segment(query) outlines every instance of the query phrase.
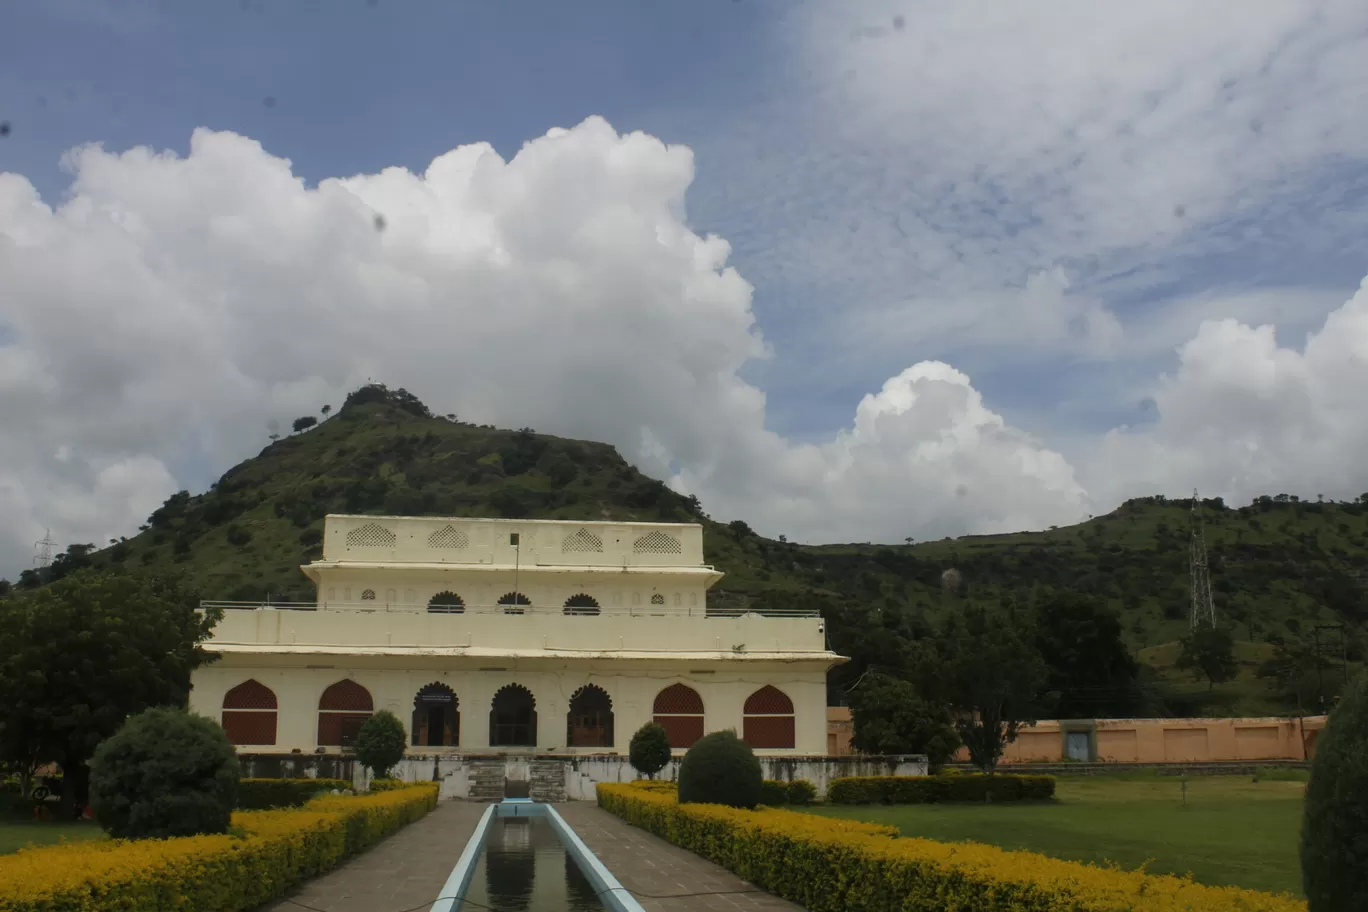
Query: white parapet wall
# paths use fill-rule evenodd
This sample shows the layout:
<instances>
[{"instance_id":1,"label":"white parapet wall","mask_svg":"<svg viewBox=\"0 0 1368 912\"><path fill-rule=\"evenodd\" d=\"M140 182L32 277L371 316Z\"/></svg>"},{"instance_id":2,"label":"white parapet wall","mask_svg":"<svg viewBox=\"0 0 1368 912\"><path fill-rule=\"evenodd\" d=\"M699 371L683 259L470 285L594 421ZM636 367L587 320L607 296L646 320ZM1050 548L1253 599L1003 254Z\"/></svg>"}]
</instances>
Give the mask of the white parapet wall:
<instances>
[{"instance_id":1,"label":"white parapet wall","mask_svg":"<svg viewBox=\"0 0 1368 912\"><path fill-rule=\"evenodd\" d=\"M826 757L825 756L759 757L764 778L783 781L807 780L816 787L819 798L824 798L831 780L854 776L924 776L928 774L928 760L922 755ZM392 772L393 777L409 781L440 781L443 799L465 799L470 797L471 769L476 764L527 762L528 758L514 756L436 755L431 757L413 756L405 758ZM539 755L534 759L540 764L560 762L565 775L565 797L569 800L595 800L595 785L608 782L628 782L646 777L632 767L627 757L619 755L596 755L556 758ZM667 781L677 781L680 758L676 758L655 777ZM364 787L365 777L358 772L356 780L358 788Z\"/></svg>"}]
</instances>

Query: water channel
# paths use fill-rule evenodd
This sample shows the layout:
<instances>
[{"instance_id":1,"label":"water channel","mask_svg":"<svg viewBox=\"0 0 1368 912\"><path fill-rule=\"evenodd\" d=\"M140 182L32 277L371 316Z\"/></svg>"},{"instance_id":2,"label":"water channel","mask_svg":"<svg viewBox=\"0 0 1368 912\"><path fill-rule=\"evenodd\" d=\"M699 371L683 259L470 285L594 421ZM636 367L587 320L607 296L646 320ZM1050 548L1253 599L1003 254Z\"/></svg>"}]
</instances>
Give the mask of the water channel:
<instances>
[{"instance_id":1,"label":"water channel","mask_svg":"<svg viewBox=\"0 0 1368 912\"><path fill-rule=\"evenodd\" d=\"M465 909L487 908L498 912L595 912L606 909L574 858L567 852L550 821L542 816L495 817L491 822L487 839L478 859L465 897L469 902L456 906Z\"/></svg>"}]
</instances>

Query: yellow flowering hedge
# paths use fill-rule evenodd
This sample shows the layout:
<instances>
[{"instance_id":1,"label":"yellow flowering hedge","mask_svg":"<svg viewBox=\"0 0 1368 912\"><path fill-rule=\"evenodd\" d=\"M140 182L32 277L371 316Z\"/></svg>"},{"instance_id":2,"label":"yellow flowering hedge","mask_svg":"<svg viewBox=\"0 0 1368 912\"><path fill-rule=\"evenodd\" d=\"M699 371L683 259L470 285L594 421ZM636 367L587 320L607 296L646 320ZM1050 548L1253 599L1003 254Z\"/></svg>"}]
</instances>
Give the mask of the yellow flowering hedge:
<instances>
[{"instance_id":1,"label":"yellow flowering hedge","mask_svg":"<svg viewBox=\"0 0 1368 912\"><path fill-rule=\"evenodd\" d=\"M244 912L280 896L302 880L333 868L342 860L425 815L437 805L438 784L419 783L407 788L366 796L319 796L299 809L234 812L232 834L135 841L92 841L27 849L0 858L0 912Z\"/></svg>"},{"instance_id":2,"label":"yellow flowering hedge","mask_svg":"<svg viewBox=\"0 0 1368 912\"><path fill-rule=\"evenodd\" d=\"M716 805L678 804L670 794L617 783L597 786L599 806L633 824L719 864L763 888L815 912L1213 912L1306 912L1306 904L1291 897L1234 888L1201 886L1187 879L1104 868L971 843L942 843L916 838L898 838L895 828L776 809L740 810Z\"/></svg>"}]
</instances>

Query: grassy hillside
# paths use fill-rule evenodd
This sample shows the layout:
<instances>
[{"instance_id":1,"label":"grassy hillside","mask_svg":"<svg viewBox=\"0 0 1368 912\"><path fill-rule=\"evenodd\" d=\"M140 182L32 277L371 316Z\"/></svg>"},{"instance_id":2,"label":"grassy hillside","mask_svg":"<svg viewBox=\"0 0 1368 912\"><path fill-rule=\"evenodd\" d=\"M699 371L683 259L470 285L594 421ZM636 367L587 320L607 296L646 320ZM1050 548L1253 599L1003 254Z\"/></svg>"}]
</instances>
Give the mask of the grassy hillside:
<instances>
[{"instance_id":1,"label":"grassy hillside","mask_svg":"<svg viewBox=\"0 0 1368 912\"><path fill-rule=\"evenodd\" d=\"M233 468L203 495L175 494L136 535L85 556L67 555L52 568L57 575L90 562L181 572L208 599L313 599L315 593L298 566L321 555L322 518L329 512L703 522L706 558L728 574L710 599L734 603L817 602L828 612L832 638L879 624L905 633L966 601L1029 606L1042 591L1069 588L1110 604L1120 615L1129 645L1150 669L1147 686L1173 694L1190 711L1232 712L1289 710L1252 673L1278 640L1306 638L1316 624L1345 623L1351 660L1361 659L1357 630L1368 617L1368 502L1320 503L1275 496L1236 510L1211 500L1202 504L1218 615L1241 639L1242 677L1211 692L1173 667L1177 639L1187 630L1190 500L1143 499L1076 526L1043 531L896 545L804 546L754 535L744 522L716 523L697 504L632 468L610 446L436 418L408 393L369 386L352 394L340 412L316 426L272 443L257 456ZM942 575L953 568L962 582L948 593Z\"/></svg>"}]
</instances>

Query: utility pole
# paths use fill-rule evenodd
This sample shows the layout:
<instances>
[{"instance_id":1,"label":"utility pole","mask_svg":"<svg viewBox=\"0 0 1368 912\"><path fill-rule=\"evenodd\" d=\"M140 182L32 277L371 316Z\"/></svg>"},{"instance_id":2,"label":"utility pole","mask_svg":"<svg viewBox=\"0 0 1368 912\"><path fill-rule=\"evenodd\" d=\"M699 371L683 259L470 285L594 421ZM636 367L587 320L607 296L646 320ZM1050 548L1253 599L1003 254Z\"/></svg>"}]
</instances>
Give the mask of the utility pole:
<instances>
[{"instance_id":1,"label":"utility pole","mask_svg":"<svg viewBox=\"0 0 1368 912\"><path fill-rule=\"evenodd\" d=\"M1200 502L1197 490L1194 489L1191 512L1190 578L1191 598L1191 628L1195 629L1204 624L1214 627L1216 623L1201 515L1199 508Z\"/></svg>"}]
</instances>

